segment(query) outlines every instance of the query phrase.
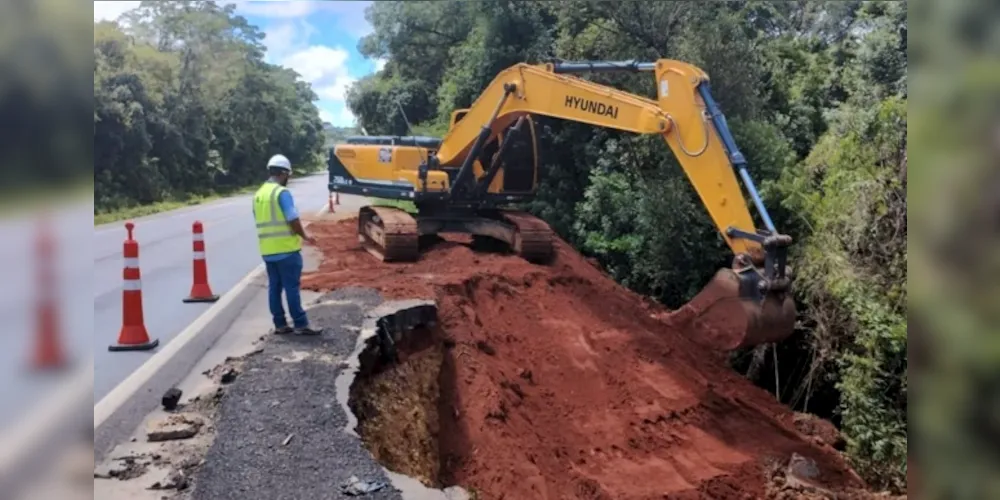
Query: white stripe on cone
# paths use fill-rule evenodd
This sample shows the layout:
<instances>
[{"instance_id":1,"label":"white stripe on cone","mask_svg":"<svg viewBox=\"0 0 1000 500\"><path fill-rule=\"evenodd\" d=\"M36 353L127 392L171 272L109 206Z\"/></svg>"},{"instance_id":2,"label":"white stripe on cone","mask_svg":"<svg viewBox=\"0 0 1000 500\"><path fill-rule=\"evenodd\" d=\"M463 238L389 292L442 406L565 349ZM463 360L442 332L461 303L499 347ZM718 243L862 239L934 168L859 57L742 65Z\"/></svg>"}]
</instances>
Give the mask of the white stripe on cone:
<instances>
[{"instance_id":1,"label":"white stripe on cone","mask_svg":"<svg viewBox=\"0 0 1000 500\"><path fill-rule=\"evenodd\" d=\"M204 237L203 233L193 233L193 241L204 241Z\"/></svg>"},{"instance_id":2,"label":"white stripe on cone","mask_svg":"<svg viewBox=\"0 0 1000 500\"><path fill-rule=\"evenodd\" d=\"M124 279L123 289L126 291L137 291L141 290L141 280L135 279Z\"/></svg>"},{"instance_id":3,"label":"white stripe on cone","mask_svg":"<svg viewBox=\"0 0 1000 500\"><path fill-rule=\"evenodd\" d=\"M139 267L139 259L137 258L124 258L124 267L127 268L134 269L138 269Z\"/></svg>"},{"instance_id":4,"label":"white stripe on cone","mask_svg":"<svg viewBox=\"0 0 1000 500\"><path fill-rule=\"evenodd\" d=\"M195 260L204 260L205 258L205 252L203 251L194 251L193 254Z\"/></svg>"}]
</instances>

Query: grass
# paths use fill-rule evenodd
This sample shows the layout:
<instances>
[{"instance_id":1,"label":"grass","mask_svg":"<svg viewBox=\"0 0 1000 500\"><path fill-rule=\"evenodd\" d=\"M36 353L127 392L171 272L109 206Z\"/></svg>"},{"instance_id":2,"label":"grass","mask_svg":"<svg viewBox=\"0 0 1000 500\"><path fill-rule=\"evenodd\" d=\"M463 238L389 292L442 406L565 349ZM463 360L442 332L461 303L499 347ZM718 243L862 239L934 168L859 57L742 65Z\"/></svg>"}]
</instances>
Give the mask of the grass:
<instances>
[{"instance_id":1,"label":"grass","mask_svg":"<svg viewBox=\"0 0 1000 500\"><path fill-rule=\"evenodd\" d=\"M110 210L102 210L98 211L95 206L94 225L100 225L159 213L200 204L235 195L253 193L260 185L256 184L246 187L223 191L207 195L191 196L181 196L155 203L144 205L140 205ZM297 168L294 176L299 177L312 175L321 172L325 169L325 162L324 155L318 153L313 162ZM89 183L90 191L94 191L92 179Z\"/></svg>"},{"instance_id":2,"label":"grass","mask_svg":"<svg viewBox=\"0 0 1000 500\"><path fill-rule=\"evenodd\" d=\"M176 209L200 204L238 194L253 192L258 187L252 186L235 190L201 196L191 196L144 205L129 207L97 213L94 214L94 225L104 224L151 215Z\"/></svg>"},{"instance_id":3,"label":"grass","mask_svg":"<svg viewBox=\"0 0 1000 500\"><path fill-rule=\"evenodd\" d=\"M42 187L37 186L7 190L3 191L4 196L0 204L0 218L6 218L37 214L45 209L57 206L92 200L93 182L89 179L83 179L74 182Z\"/></svg>"},{"instance_id":4,"label":"grass","mask_svg":"<svg viewBox=\"0 0 1000 500\"><path fill-rule=\"evenodd\" d=\"M199 204L219 198L223 195L211 195L209 196L192 197L185 200L175 200L159 202L147 205L142 205L94 214L94 225L105 224L145 216L176 209Z\"/></svg>"}]
</instances>

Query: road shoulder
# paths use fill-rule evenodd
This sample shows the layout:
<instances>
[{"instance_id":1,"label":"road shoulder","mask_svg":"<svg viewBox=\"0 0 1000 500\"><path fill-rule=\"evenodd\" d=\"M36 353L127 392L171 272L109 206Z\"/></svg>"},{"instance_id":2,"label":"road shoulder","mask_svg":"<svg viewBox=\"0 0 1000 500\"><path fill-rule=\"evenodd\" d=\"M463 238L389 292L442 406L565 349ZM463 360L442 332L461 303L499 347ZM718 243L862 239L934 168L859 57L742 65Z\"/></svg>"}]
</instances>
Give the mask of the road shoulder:
<instances>
[{"instance_id":1,"label":"road shoulder","mask_svg":"<svg viewBox=\"0 0 1000 500\"><path fill-rule=\"evenodd\" d=\"M94 405L94 461L102 461L114 445L127 439L145 416L156 409L161 394L183 380L207 354L218 343L225 343L224 337L241 319L267 316L267 307L253 309L247 307L257 294L266 292L267 284L262 264L248 274L241 282L225 293L221 299L167 344L159 349L154 356ZM330 213L325 207L317 214L303 214L304 226L319 220L336 220L352 216L364 198L352 197L345 200L345 206L337 207L336 212ZM317 266L321 256L316 248L305 247L303 251L307 268Z\"/></svg>"},{"instance_id":2,"label":"road shoulder","mask_svg":"<svg viewBox=\"0 0 1000 500\"><path fill-rule=\"evenodd\" d=\"M216 425L216 438L197 477L192 499L228 500L315 498L338 498L341 486L353 475L364 481L388 482L388 478L357 439L346 432L348 417L338 400L337 381L355 347L365 312L380 302L378 295L371 290L347 289L322 297L323 304L310 309L311 322L325 329L323 337L272 336L265 341L262 351L248 360L244 370L223 400ZM364 496L373 499L402 498L391 487Z\"/></svg>"}]
</instances>

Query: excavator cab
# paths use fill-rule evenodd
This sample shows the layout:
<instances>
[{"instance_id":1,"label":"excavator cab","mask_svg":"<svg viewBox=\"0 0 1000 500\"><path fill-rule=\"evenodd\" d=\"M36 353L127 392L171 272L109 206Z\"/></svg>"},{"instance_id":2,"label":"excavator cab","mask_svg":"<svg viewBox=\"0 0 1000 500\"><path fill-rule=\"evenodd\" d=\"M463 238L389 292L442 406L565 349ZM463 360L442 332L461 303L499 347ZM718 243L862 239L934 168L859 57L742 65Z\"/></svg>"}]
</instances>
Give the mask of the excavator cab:
<instances>
[{"instance_id":1,"label":"excavator cab","mask_svg":"<svg viewBox=\"0 0 1000 500\"><path fill-rule=\"evenodd\" d=\"M482 194L496 202L507 202L508 197L524 198L532 196L537 186L539 166L538 144L535 119L529 114L525 113L523 123L519 128L517 120L498 129L494 138L486 143L472 168L476 179L483 179L484 175L488 175L492 166L497 166L489 182L488 189ZM460 109L452 112L450 125L451 129L468 114L468 109ZM453 181L460 169L457 166L451 169L455 173L451 177ZM502 146L506 141L502 158L499 154Z\"/></svg>"}]
</instances>

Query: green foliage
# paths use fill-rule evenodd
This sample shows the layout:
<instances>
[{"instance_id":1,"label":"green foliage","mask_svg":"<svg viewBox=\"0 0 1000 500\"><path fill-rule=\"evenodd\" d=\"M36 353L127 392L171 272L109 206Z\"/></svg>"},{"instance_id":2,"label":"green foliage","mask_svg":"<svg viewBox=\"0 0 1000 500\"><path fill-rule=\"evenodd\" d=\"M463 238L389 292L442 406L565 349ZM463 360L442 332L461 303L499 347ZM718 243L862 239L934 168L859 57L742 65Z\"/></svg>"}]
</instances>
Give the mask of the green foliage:
<instances>
[{"instance_id":1,"label":"green foliage","mask_svg":"<svg viewBox=\"0 0 1000 500\"><path fill-rule=\"evenodd\" d=\"M906 203L905 192L906 102L900 97L891 97L873 109L859 109L851 103L839 110L831 127L799 169L787 169L780 185L788 211L804 217L811 236L797 248L797 286L810 309L825 312L811 315L818 345L833 346L838 356L821 360L831 369L840 371L841 417L848 450L860 472L876 485L901 489L905 484L907 450L906 427L906 355L907 339L906 302Z\"/></svg>"},{"instance_id":2,"label":"green foliage","mask_svg":"<svg viewBox=\"0 0 1000 500\"><path fill-rule=\"evenodd\" d=\"M233 12L234 6L221 7L214 2L186 1L182 2L145 2L123 16L124 23L110 22L95 23L94 38L94 179L95 213L232 191L261 181L268 156L278 153L286 155L300 172L319 168L326 137L314 103L317 95L293 71L263 62L263 33Z\"/></svg>"},{"instance_id":3,"label":"green foliage","mask_svg":"<svg viewBox=\"0 0 1000 500\"><path fill-rule=\"evenodd\" d=\"M713 93L721 105L776 225L795 239L794 267L805 349L791 362L814 368L783 391L795 405L818 384L826 393L840 389L839 416L849 443L848 455L873 485L905 490L906 422L906 4L902 2L599 2L591 0L488 2L377 2L367 12L376 30L359 43L363 54L387 59L386 70L358 82L349 92L348 104L370 133L401 133L400 104L419 133L443 136L453 109L468 107L501 69L518 62L676 58L697 64L710 74ZM616 131L536 117L541 166L537 196L524 207L546 220L563 238L597 260L622 284L675 307L690 299L719 266L728 265L731 255L671 152L658 137L634 137ZM589 79L649 98L656 91L647 74L599 74Z\"/></svg>"},{"instance_id":4,"label":"green foliage","mask_svg":"<svg viewBox=\"0 0 1000 500\"><path fill-rule=\"evenodd\" d=\"M351 136L362 135L361 131L356 127L336 127L329 123L323 122L323 130L325 138L325 142L324 149L329 149L335 145L345 142L347 137Z\"/></svg>"}]
</instances>

